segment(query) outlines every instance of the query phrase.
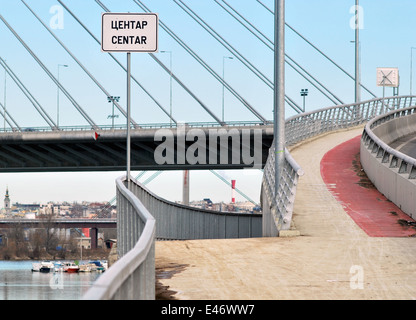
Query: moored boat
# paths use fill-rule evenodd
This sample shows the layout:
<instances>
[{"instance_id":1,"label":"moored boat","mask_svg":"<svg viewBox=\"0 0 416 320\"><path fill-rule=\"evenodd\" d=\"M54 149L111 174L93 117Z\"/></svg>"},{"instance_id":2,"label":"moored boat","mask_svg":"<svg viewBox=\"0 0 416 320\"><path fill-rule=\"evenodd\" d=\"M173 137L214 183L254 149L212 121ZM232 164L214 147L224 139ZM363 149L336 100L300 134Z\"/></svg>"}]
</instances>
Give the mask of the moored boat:
<instances>
[{"instance_id":1,"label":"moored boat","mask_svg":"<svg viewBox=\"0 0 416 320\"><path fill-rule=\"evenodd\" d=\"M54 268L54 264L50 261L42 261L41 264L39 271L40 272L44 273L48 273L52 271L53 273Z\"/></svg>"},{"instance_id":2,"label":"moored boat","mask_svg":"<svg viewBox=\"0 0 416 320\"><path fill-rule=\"evenodd\" d=\"M103 272L107 269L107 265L97 260L93 260L95 261L91 261L87 264L91 266L91 270L94 271Z\"/></svg>"},{"instance_id":3,"label":"moored boat","mask_svg":"<svg viewBox=\"0 0 416 320\"><path fill-rule=\"evenodd\" d=\"M82 264L80 265L79 266L79 272L90 272L92 271L90 265L88 264Z\"/></svg>"},{"instance_id":4,"label":"moored boat","mask_svg":"<svg viewBox=\"0 0 416 320\"><path fill-rule=\"evenodd\" d=\"M71 273L75 273L79 272L79 266L73 263L66 263L64 266L64 272Z\"/></svg>"}]
</instances>

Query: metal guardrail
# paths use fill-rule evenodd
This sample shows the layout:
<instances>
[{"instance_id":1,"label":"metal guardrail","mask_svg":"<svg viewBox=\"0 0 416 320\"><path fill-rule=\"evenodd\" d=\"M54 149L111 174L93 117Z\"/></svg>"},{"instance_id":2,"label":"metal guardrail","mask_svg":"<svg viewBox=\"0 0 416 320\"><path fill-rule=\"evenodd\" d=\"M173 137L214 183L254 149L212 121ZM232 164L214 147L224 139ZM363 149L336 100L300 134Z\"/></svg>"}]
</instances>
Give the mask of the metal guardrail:
<instances>
[{"instance_id":1,"label":"metal guardrail","mask_svg":"<svg viewBox=\"0 0 416 320\"><path fill-rule=\"evenodd\" d=\"M264 169L262 184L261 199L263 218L263 236L278 236L280 230L288 230L291 224L294 202L296 193L296 189L299 177L305 173L292 157L287 149L285 151L285 155L280 184L278 189L279 193L277 197L274 196L275 192L274 185L275 174L274 173L275 169L274 165L275 157L274 146L271 146L268 159Z\"/></svg>"},{"instance_id":2,"label":"metal guardrail","mask_svg":"<svg viewBox=\"0 0 416 320\"><path fill-rule=\"evenodd\" d=\"M117 226L119 236L119 230L123 230L118 240L117 245L118 253L121 258L102 275L99 278L83 297L86 300L107 300L111 299L118 300L132 299L143 300L155 300L155 245L156 223L154 218L146 208L140 201L125 185L125 181L120 178L116 180L117 192L117 200L119 212ZM137 183L132 180L131 184Z\"/></svg>"},{"instance_id":3,"label":"metal guardrail","mask_svg":"<svg viewBox=\"0 0 416 320\"><path fill-rule=\"evenodd\" d=\"M133 178L128 187L125 186L126 182L120 178L116 180L117 188L117 204L118 208L117 221L117 230L118 236L117 248L120 259L96 281L83 298L87 300L94 299L104 300L111 299L155 299L155 260L154 243L156 238L168 240L189 239L199 239L261 237L262 214L248 214L226 213L189 207L168 201L154 194ZM154 225L157 220L157 229Z\"/></svg>"},{"instance_id":4,"label":"metal guardrail","mask_svg":"<svg viewBox=\"0 0 416 320\"><path fill-rule=\"evenodd\" d=\"M364 129L362 140L365 145L371 152L375 154L377 158L381 159L381 162L386 164L391 168L398 168L398 172L402 174L408 173L408 179L416 179L416 159L409 156L387 145L400 137L403 137L410 134L415 133L414 129L416 128L416 121L412 126L407 123L399 127L396 126L398 131L401 131L400 135L395 134L395 138L387 143L378 137L373 131L375 129L386 122L393 121L400 118L416 114L416 106L390 112L381 116L379 116L368 122Z\"/></svg>"},{"instance_id":5,"label":"metal guardrail","mask_svg":"<svg viewBox=\"0 0 416 320\"><path fill-rule=\"evenodd\" d=\"M204 239L248 238L262 236L262 214L254 214L223 212L192 207L183 205L169 201L158 196L139 183L134 183L131 187L132 192L154 216L157 222L156 235L156 239L171 240Z\"/></svg>"},{"instance_id":6,"label":"metal guardrail","mask_svg":"<svg viewBox=\"0 0 416 320\"><path fill-rule=\"evenodd\" d=\"M362 102L357 105L356 103L325 108L297 115L286 120L286 146L292 146L300 142L324 133L352 127L362 124L379 115L392 110L402 109L410 106L416 102L416 96L393 96L395 97L378 98ZM278 188L279 194L275 197L274 180L274 145L272 144L267 162L264 168L264 172L262 184L262 195L261 199L263 216L263 236L274 236L278 235L280 230L286 230L290 229L297 184L299 177L304 173L299 166L286 149L285 154L285 161L282 171L282 180Z\"/></svg>"},{"instance_id":7,"label":"metal guardrail","mask_svg":"<svg viewBox=\"0 0 416 320\"><path fill-rule=\"evenodd\" d=\"M416 194L416 159L413 158L390 147L389 144L398 139L416 132L416 107L409 107L399 110L393 111L375 118L368 122L364 130L361 141L361 162L364 170L369 178L379 191L406 213L413 217L416 216L416 202L414 201Z\"/></svg>"},{"instance_id":8,"label":"metal guardrail","mask_svg":"<svg viewBox=\"0 0 416 320\"><path fill-rule=\"evenodd\" d=\"M291 117L286 122L286 142L287 146L293 145L299 142L323 133L359 125L364 123L377 116L393 110L409 107L416 102L416 96L393 96L395 97L378 98L362 102L357 105L355 103L320 109L312 112L305 113Z\"/></svg>"},{"instance_id":9,"label":"metal guardrail","mask_svg":"<svg viewBox=\"0 0 416 320\"><path fill-rule=\"evenodd\" d=\"M27 133L34 132L48 132L71 131L96 131L127 130L127 124L116 124L114 125L100 125L95 128L90 125L66 126L59 126L59 128L53 128L45 126L39 127L35 126L29 127L23 127L19 129L15 127L11 128L0 128L0 133L10 133L23 132ZM222 125L217 122L188 122L184 123L159 123L137 124L137 128L144 129L144 130L149 129L176 128L181 125L191 128L199 128L222 127ZM261 121L228 121L223 124L226 126L234 127L239 126L252 126L273 125L272 120L265 123ZM131 129L134 129L133 125Z\"/></svg>"}]
</instances>

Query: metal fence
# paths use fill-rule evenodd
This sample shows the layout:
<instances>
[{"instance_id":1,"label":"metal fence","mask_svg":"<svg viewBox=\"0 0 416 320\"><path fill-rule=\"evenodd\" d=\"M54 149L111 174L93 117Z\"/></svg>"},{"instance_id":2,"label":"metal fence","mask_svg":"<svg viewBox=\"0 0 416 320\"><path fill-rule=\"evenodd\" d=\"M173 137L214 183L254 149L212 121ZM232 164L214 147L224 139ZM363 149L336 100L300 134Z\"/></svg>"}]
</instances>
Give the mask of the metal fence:
<instances>
[{"instance_id":1,"label":"metal fence","mask_svg":"<svg viewBox=\"0 0 416 320\"><path fill-rule=\"evenodd\" d=\"M111 299L155 299L155 238L166 240L233 238L260 237L262 228L262 214L244 214L219 212L189 207L168 201L154 194L134 179L128 184L120 178L116 180L117 190L117 204L118 208L117 221L117 248L120 259L99 278L83 298L87 300L92 299L106 300Z\"/></svg>"},{"instance_id":2,"label":"metal fence","mask_svg":"<svg viewBox=\"0 0 416 320\"><path fill-rule=\"evenodd\" d=\"M199 239L215 239L238 238L262 237L262 214L254 214L222 212L191 207L168 201L158 196L139 183L133 183L130 190L137 196L146 208L150 211L157 221L156 235L157 239L172 240Z\"/></svg>"},{"instance_id":3,"label":"metal fence","mask_svg":"<svg viewBox=\"0 0 416 320\"><path fill-rule=\"evenodd\" d=\"M358 104L349 104L320 109L315 111L301 114L292 117L286 120L286 146L291 146L297 143L324 133L357 126L364 123L377 116L393 110L402 109L410 106L416 102L416 96L397 96L393 97L378 98L362 102ZM267 162L264 168L264 172L262 186L261 200L263 216L263 236L274 236L278 235L280 230L287 230L290 228L296 192L297 183L299 178L303 173L299 166L286 149L285 154L285 160L282 170L282 174L277 196L275 195L274 164L274 146L272 145Z\"/></svg>"},{"instance_id":4,"label":"metal fence","mask_svg":"<svg viewBox=\"0 0 416 320\"><path fill-rule=\"evenodd\" d=\"M120 178L116 180L117 193L118 215L117 227L118 231L118 240L117 245L118 253L121 258L102 275L99 278L83 297L86 300L110 300L108 299L121 300L129 299L151 300L155 300L155 245L156 225L155 220L146 208L134 194L126 187L125 182Z\"/></svg>"},{"instance_id":5,"label":"metal fence","mask_svg":"<svg viewBox=\"0 0 416 320\"><path fill-rule=\"evenodd\" d=\"M390 147L389 144L403 137L416 133L416 106L394 111L375 118L367 123L362 136L360 149L361 155L361 163L367 175L378 190L405 212L414 218L416 215L416 203L414 200L416 196L416 159L402 153Z\"/></svg>"}]
</instances>

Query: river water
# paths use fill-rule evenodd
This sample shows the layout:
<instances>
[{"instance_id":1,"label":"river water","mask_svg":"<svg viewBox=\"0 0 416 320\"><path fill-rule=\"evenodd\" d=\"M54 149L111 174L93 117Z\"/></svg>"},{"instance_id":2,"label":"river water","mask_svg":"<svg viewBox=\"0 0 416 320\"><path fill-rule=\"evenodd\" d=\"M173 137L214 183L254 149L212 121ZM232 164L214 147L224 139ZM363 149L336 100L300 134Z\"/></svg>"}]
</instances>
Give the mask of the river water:
<instances>
[{"instance_id":1,"label":"river water","mask_svg":"<svg viewBox=\"0 0 416 320\"><path fill-rule=\"evenodd\" d=\"M83 294L89 289L92 284L102 273L97 272L85 272L77 273L55 272L49 273L31 272L32 264L38 261L0 261L0 300L77 300L81 299Z\"/></svg>"}]
</instances>

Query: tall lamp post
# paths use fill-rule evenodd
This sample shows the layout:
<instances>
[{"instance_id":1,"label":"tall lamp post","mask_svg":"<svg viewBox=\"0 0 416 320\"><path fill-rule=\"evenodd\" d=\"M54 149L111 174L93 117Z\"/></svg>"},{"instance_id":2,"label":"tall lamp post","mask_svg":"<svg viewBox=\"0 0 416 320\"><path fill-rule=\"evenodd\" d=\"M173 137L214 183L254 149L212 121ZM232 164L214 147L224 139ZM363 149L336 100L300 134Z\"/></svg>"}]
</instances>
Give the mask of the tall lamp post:
<instances>
[{"instance_id":1,"label":"tall lamp post","mask_svg":"<svg viewBox=\"0 0 416 320\"><path fill-rule=\"evenodd\" d=\"M4 108L4 131L6 131L6 99L7 77L7 72L5 67L4 78L4 106L3 104Z\"/></svg>"},{"instance_id":2,"label":"tall lamp post","mask_svg":"<svg viewBox=\"0 0 416 320\"><path fill-rule=\"evenodd\" d=\"M222 122L224 122L224 111L225 107L224 96L224 91L225 87L223 82L222 90ZM224 82L225 76L225 60L228 59L233 59L233 57L225 56L223 58L223 66L222 75L222 79Z\"/></svg>"},{"instance_id":3,"label":"tall lamp post","mask_svg":"<svg viewBox=\"0 0 416 320\"><path fill-rule=\"evenodd\" d=\"M170 59L170 125L172 128L172 51L159 51L162 53L169 53Z\"/></svg>"},{"instance_id":4,"label":"tall lamp post","mask_svg":"<svg viewBox=\"0 0 416 320\"><path fill-rule=\"evenodd\" d=\"M303 96L303 112L305 112L305 100L307 95L308 97L308 89L301 89L300 95L301 95L302 98Z\"/></svg>"},{"instance_id":5,"label":"tall lamp post","mask_svg":"<svg viewBox=\"0 0 416 320\"><path fill-rule=\"evenodd\" d=\"M57 86L57 125L59 128L59 94L60 90L59 86ZM60 71L60 67L63 67L67 68L69 66L65 64L58 64L58 74L57 79L59 83Z\"/></svg>"},{"instance_id":6,"label":"tall lamp post","mask_svg":"<svg viewBox=\"0 0 416 320\"><path fill-rule=\"evenodd\" d=\"M118 119L118 115L114 115L114 101L119 102L120 98L120 96L108 96L107 99L110 104L112 101L112 114L108 116L108 118L112 118L112 129L114 129L114 118L117 117Z\"/></svg>"},{"instance_id":7,"label":"tall lamp post","mask_svg":"<svg viewBox=\"0 0 416 320\"><path fill-rule=\"evenodd\" d=\"M413 51L414 49L415 51L416 47L411 47L411 51L410 68L410 95L412 95L412 83L413 67Z\"/></svg>"},{"instance_id":8,"label":"tall lamp post","mask_svg":"<svg viewBox=\"0 0 416 320\"><path fill-rule=\"evenodd\" d=\"M361 100L360 83L360 45L359 36L360 22L360 18L359 14L360 14L359 0L356 0L356 4L355 8L356 12L355 21L356 21L355 26L355 101L357 105Z\"/></svg>"}]
</instances>

